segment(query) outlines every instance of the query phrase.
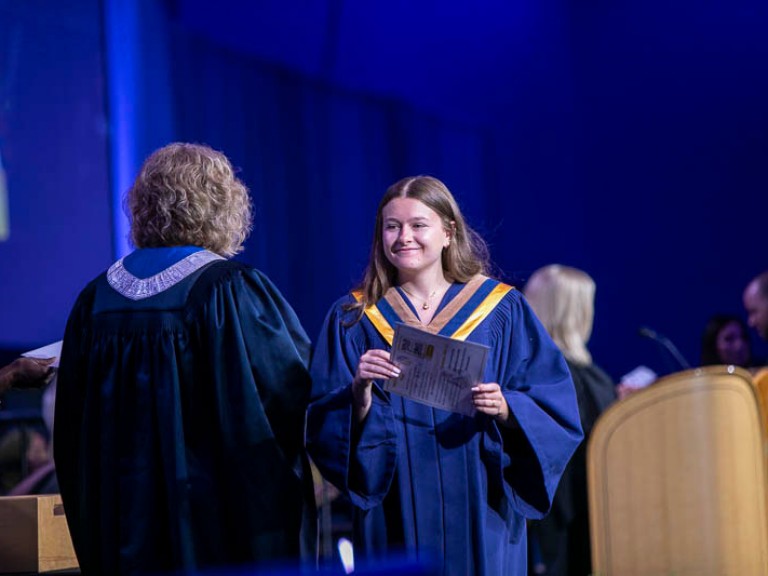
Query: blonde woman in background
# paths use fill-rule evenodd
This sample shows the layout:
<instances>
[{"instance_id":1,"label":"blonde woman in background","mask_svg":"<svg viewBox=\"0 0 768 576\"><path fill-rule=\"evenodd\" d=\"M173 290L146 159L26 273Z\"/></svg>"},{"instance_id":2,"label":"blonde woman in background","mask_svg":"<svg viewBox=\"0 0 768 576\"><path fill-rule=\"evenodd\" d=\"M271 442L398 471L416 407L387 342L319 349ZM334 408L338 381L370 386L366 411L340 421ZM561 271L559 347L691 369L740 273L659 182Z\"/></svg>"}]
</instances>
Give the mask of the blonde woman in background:
<instances>
[{"instance_id":1,"label":"blonde woman in background","mask_svg":"<svg viewBox=\"0 0 768 576\"><path fill-rule=\"evenodd\" d=\"M598 417L616 398L616 390L610 377L594 363L587 346L592 330L594 314L595 282L589 275L579 269L553 264L537 270L530 278L524 289L524 294L540 320L565 357L574 382L585 440L579 447L567 467L556 492L550 514L543 520L531 523L531 538L538 538L541 551L541 562L536 565L534 574L586 576L591 573L586 474L586 452L587 440Z\"/></svg>"}]
</instances>

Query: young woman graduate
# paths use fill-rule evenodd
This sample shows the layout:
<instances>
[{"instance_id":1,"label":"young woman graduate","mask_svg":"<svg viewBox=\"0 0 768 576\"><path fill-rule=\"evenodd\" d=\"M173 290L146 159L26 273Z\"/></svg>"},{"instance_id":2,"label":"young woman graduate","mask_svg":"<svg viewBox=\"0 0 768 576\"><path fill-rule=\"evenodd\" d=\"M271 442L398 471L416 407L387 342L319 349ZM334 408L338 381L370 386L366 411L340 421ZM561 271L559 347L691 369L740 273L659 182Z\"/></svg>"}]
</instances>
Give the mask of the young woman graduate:
<instances>
[{"instance_id":1,"label":"young woman graduate","mask_svg":"<svg viewBox=\"0 0 768 576\"><path fill-rule=\"evenodd\" d=\"M350 496L355 510L355 549L358 559L402 554L437 567L441 574L463 576L526 573L526 518L540 518L549 510L558 480L582 436L574 388L564 358L517 290L487 276L487 249L481 238L468 227L451 193L442 182L429 176L404 178L388 189L378 207L370 261L360 288L336 302L327 316L312 359L313 401L308 410L306 447L326 478ZM384 391L381 381L399 376L399 368L388 360L394 328L402 322L430 332L483 344L490 348L483 382L473 387L474 417L470 417L433 408Z\"/></svg>"},{"instance_id":2,"label":"young woman graduate","mask_svg":"<svg viewBox=\"0 0 768 576\"><path fill-rule=\"evenodd\" d=\"M239 251L252 226L249 193L224 155L206 146L172 143L149 156L127 197L135 250L84 287L70 315L64 338L55 410L54 454L63 502L82 575L113 575L187 573L202 569L299 558L302 513L313 510L312 482L303 450L303 424L311 387L308 369L310 343L292 308L263 273L226 258Z\"/></svg>"}]
</instances>

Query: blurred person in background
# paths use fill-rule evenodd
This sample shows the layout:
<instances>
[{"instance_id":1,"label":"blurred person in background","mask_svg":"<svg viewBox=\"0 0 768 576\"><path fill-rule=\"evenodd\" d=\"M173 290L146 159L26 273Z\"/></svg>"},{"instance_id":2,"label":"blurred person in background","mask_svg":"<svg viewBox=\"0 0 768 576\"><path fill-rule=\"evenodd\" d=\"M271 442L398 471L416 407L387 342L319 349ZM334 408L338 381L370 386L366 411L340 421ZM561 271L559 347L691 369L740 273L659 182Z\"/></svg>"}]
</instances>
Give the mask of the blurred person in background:
<instances>
[{"instance_id":1,"label":"blurred person in background","mask_svg":"<svg viewBox=\"0 0 768 576\"><path fill-rule=\"evenodd\" d=\"M745 368L750 368L754 365L750 338L748 328L745 322L739 316L724 314L716 314L709 319L702 334L701 353L701 365L733 365Z\"/></svg>"},{"instance_id":2,"label":"blurred person in background","mask_svg":"<svg viewBox=\"0 0 768 576\"><path fill-rule=\"evenodd\" d=\"M524 293L533 310L565 357L575 386L584 438L568 465L558 486L549 515L542 520L530 522L532 545L538 544L539 561L531 563L531 574L586 576L592 573L591 564L586 466L587 442L595 423L602 412L617 399L617 391L611 378L594 363L587 345L592 332L596 286L592 278L582 270L556 264L538 269L525 284Z\"/></svg>"},{"instance_id":3,"label":"blurred person in background","mask_svg":"<svg viewBox=\"0 0 768 576\"><path fill-rule=\"evenodd\" d=\"M768 341L768 271L760 274L751 280L743 292L743 304L748 316L747 323L751 327L757 332L762 339Z\"/></svg>"}]
</instances>

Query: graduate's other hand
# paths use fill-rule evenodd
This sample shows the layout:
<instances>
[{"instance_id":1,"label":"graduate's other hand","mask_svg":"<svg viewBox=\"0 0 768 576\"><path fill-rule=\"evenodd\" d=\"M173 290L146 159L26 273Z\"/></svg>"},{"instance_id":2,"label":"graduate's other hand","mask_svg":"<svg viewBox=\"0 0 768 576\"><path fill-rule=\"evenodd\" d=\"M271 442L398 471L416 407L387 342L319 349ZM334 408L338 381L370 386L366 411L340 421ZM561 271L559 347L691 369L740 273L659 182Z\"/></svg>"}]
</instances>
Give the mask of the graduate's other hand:
<instances>
[{"instance_id":1,"label":"graduate's other hand","mask_svg":"<svg viewBox=\"0 0 768 576\"><path fill-rule=\"evenodd\" d=\"M380 349L373 349L367 351L361 356L352 385L352 391L357 419L359 423L366 417L372 403L372 381L378 379L385 380L398 377L400 373L400 369L390 361L390 353Z\"/></svg>"},{"instance_id":2,"label":"graduate's other hand","mask_svg":"<svg viewBox=\"0 0 768 576\"><path fill-rule=\"evenodd\" d=\"M390 361L390 353L381 349L372 349L365 352L361 357L357 369L355 377L355 381L368 381L367 386L370 386L371 381L377 379L385 380L398 377L401 371L397 366Z\"/></svg>"},{"instance_id":3,"label":"graduate's other hand","mask_svg":"<svg viewBox=\"0 0 768 576\"><path fill-rule=\"evenodd\" d=\"M498 422L505 425L510 425L511 415L508 404L501 391L500 386L496 383L482 383L472 387L473 403L477 411L491 416Z\"/></svg>"}]
</instances>

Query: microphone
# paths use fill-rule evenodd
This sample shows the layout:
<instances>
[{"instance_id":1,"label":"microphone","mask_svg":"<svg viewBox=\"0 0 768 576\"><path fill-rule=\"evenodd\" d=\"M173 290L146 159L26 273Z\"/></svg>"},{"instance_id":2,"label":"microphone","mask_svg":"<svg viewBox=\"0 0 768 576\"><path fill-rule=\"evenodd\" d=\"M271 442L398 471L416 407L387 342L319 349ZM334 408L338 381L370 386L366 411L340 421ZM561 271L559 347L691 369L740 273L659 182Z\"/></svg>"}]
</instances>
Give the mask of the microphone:
<instances>
[{"instance_id":1,"label":"microphone","mask_svg":"<svg viewBox=\"0 0 768 576\"><path fill-rule=\"evenodd\" d=\"M690 365L677 348L668 338L660 334L649 327L641 326L638 331L640 335L657 343L667 350L681 368L684 370L690 369Z\"/></svg>"}]
</instances>

